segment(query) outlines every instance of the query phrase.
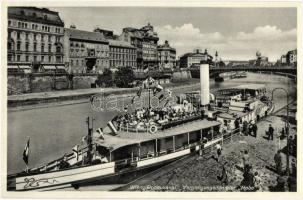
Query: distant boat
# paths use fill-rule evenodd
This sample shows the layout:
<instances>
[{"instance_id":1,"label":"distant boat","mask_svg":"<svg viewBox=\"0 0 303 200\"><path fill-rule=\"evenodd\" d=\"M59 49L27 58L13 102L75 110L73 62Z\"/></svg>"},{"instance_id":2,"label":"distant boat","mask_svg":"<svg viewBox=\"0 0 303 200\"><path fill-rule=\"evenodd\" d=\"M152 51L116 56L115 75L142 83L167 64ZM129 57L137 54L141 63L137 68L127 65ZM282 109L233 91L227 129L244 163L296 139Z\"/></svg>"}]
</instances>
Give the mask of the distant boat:
<instances>
[{"instance_id":1,"label":"distant boat","mask_svg":"<svg viewBox=\"0 0 303 200\"><path fill-rule=\"evenodd\" d=\"M230 79L244 78L248 77L247 76L246 72L237 72L237 73L230 76Z\"/></svg>"}]
</instances>

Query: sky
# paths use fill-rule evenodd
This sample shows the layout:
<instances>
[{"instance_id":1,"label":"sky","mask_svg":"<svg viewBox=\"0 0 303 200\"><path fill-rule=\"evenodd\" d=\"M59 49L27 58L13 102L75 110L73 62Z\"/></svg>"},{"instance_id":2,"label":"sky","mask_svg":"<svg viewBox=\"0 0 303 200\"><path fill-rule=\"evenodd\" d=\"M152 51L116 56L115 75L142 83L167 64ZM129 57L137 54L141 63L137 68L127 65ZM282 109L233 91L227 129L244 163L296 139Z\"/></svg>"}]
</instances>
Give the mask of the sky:
<instances>
[{"instance_id":1,"label":"sky","mask_svg":"<svg viewBox=\"0 0 303 200\"><path fill-rule=\"evenodd\" d=\"M180 56L197 48L207 49L209 53L213 55L218 51L219 57L223 60L242 60L255 59L256 52L260 51L263 56L268 56L270 61L275 61L288 51L296 48L297 42L297 13L296 8L211 8L203 7L197 8L184 7L180 8L158 7L52 7L51 10L58 11L67 28L72 24L76 25L77 29L92 31L96 27L104 29L113 30L115 34L119 35L124 27L131 27L140 28L150 22L160 39L158 43L161 44L167 39L170 45L177 49L177 56Z\"/></svg>"}]
</instances>

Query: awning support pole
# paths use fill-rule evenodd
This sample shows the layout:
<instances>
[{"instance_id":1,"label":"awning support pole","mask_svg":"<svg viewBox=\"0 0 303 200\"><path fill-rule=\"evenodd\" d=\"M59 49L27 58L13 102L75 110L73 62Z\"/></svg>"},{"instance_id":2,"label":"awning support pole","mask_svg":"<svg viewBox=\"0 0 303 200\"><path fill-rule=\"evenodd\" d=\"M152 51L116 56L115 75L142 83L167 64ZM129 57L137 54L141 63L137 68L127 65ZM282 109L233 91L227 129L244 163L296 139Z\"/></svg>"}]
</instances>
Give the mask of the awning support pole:
<instances>
[{"instance_id":1,"label":"awning support pole","mask_svg":"<svg viewBox=\"0 0 303 200\"><path fill-rule=\"evenodd\" d=\"M175 153L175 136L173 136L173 150Z\"/></svg>"}]
</instances>

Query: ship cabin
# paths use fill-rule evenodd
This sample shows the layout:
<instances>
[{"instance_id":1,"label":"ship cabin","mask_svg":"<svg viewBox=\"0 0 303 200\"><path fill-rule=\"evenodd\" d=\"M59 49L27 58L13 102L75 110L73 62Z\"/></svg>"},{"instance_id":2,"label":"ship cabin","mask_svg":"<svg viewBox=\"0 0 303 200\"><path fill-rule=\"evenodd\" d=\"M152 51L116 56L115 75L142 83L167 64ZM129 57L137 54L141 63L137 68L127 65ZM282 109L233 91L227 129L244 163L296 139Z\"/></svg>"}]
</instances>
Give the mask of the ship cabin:
<instances>
[{"instance_id":1,"label":"ship cabin","mask_svg":"<svg viewBox=\"0 0 303 200\"><path fill-rule=\"evenodd\" d=\"M265 95L266 93L266 88L264 84L244 84L246 85L241 85L229 88L218 90L218 95L233 97L237 98L238 96L239 95L240 95L242 99L240 100L245 100L251 98L259 98Z\"/></svg>"},{"instance_id":2,"label":"ship cabin","mask_svg":"<svg viewBox=\"0 0 303 200\"><path fill-rule=\"evenodd\" d=\"M96 151L101 157L105 157L110 162L115 162L116 168L119 169L131 167L140 167L149 164L161 162L165 162L171 159L182 156L184 154L188 154L199 149L202 141L202 139L207 141L206 146L222 140L223 135L219 132L221 123L216 121L211 121L206 119L193 121L163 130L159 130L155 133L145 132L140 132L118 131L118 134L114 136L108 134L104 135L104 139L95 139L94 143L96 146Z\"/></svg>"}]
</instances>

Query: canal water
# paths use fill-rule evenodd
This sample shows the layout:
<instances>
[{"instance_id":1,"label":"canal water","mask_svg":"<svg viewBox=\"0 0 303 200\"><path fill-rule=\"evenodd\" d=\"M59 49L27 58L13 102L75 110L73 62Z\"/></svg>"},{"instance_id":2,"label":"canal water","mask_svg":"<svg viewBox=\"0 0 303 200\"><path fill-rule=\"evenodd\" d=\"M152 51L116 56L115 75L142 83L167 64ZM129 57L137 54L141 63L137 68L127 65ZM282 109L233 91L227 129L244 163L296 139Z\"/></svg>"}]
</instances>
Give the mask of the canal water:
<instances>
[{"instance_id":1,"label":"canal water","mask_svg":"<svg viewBox=\"0 0 303 200\"><path fill-rule=\"evenodd\" d=\"M94 123L94 128L105 126L107 122L118 112L99 112L92 109L90 103L83 103L61 106L52 106L45 108L40 108L28 110L12 111L8 111L8 157L8 173L11 174L25 169L25 165L22 159L22 153L28 137L30 137L30 146L29 167L33 167L50 161L59 157L63 156L65 152L70 152L74 145L80 143L82 138L87 132L87 126L85 121L87 116L95 118ZM247 78L227 80L221 83L215 83L212 79L210 85L212 93L218 89L244 84L257 83L266 84L267 90L270 94L272 89L278 87L282 87L288 90L293 99L296 92L296 85L291 79L281 76L267 74L247 73ZM277 90L274 95L276 110L286 104L286 96L281 90ZM176 89L172 92L176 94L189 91L189 89ZM192 87L191 90L196 90L200 87Z\"/></svg>"}]
</instances>

